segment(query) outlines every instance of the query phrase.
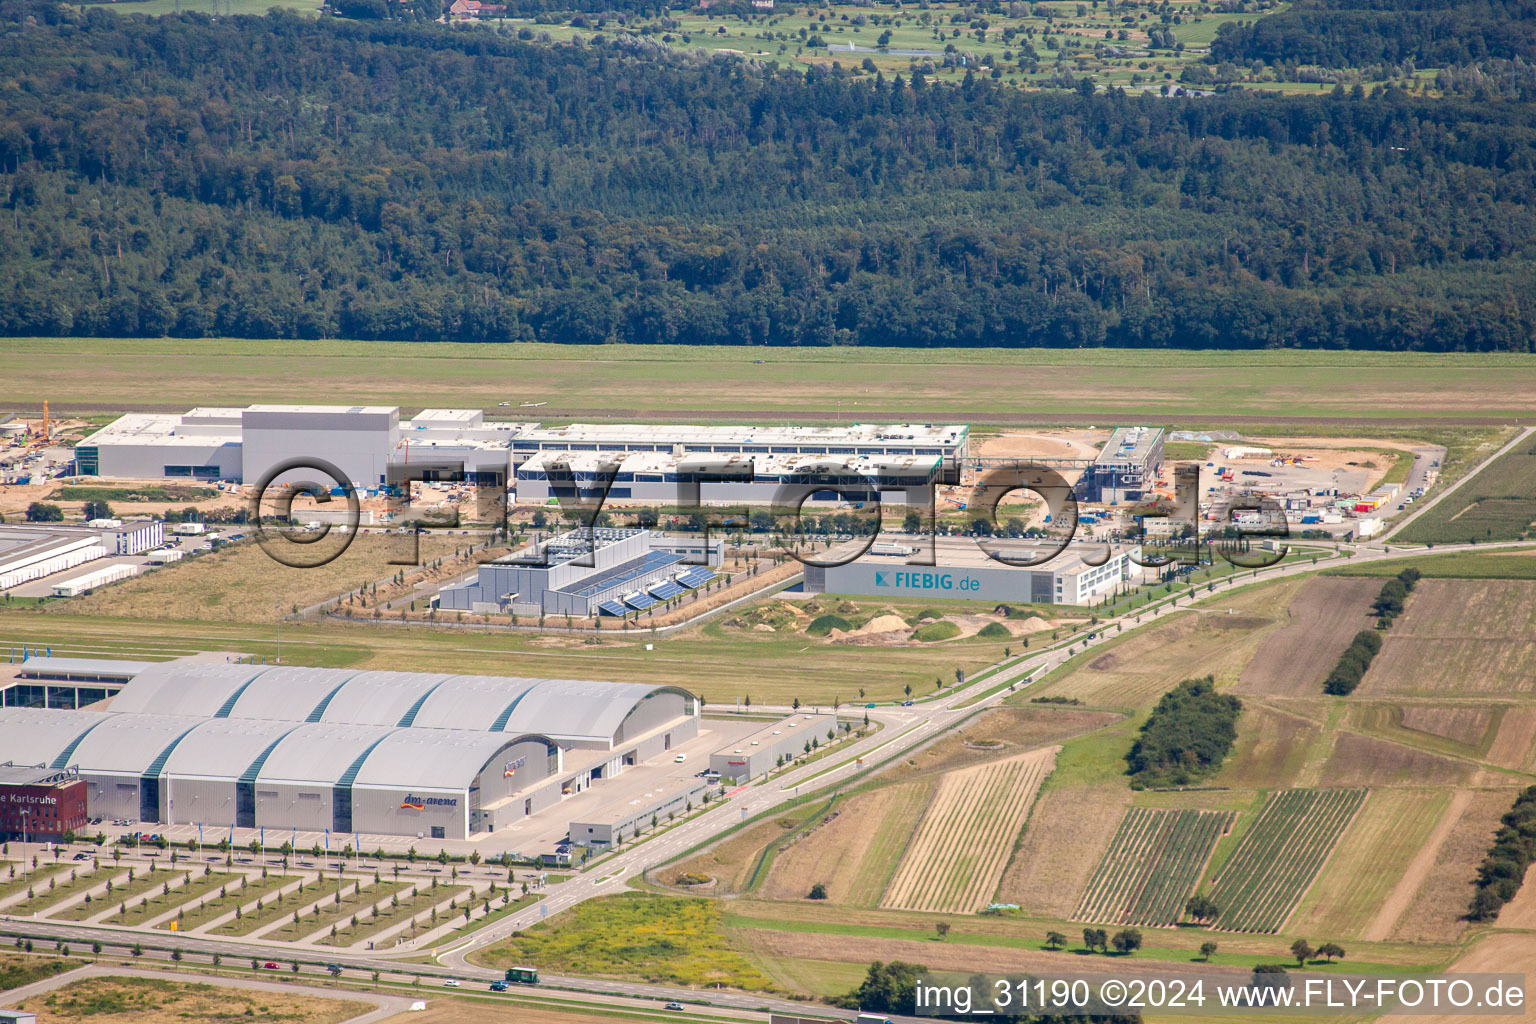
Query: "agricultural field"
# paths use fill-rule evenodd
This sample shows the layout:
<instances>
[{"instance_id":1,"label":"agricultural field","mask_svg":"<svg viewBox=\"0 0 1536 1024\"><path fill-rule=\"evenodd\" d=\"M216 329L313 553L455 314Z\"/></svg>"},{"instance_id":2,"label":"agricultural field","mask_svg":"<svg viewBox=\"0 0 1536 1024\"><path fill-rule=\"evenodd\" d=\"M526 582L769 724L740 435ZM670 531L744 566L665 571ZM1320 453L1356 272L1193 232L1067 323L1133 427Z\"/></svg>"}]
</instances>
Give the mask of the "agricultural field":
<instances>
[{"instance_id":1,"label":"agricultural field","mask_svg":"<svg viewBox=\"0 0 1536 1024\"><path fill-rule=\"evenodd\" d=\"M1149 628L1127 632L1124 636L1073 658L1040 683L1009 700L1016 704L1038 696L1058 696L1077 699L1092 706L1129 708L1150 705L1184 679L1213 675L1219 688L1236 681L1267 635L1285 625L1288 605L1306 581L1299 576L1225 595L1217 595L1200 608L1173 613Z\"/></svg>"},{"instance_id":2,"label":"agricultural field","mask_svg":"<svg viewBox=\"0 0 1536 1024\"><path fill-rule=\"evenodd\" d=\"M244 990L233 986L138 977L96 976L75 980L56 990L27 999L17 1007L37 1013L42 1022L88 1021L92 1024L217 1024L228 1021L279 1022L286 1024L339 1024L375 1009L372 1003L337 998L324 998L298 993Z\"/></svg>"},{"instance_id":3,"label":"agricultural field","mask_svg":"<svg viewBox=\"0 0 1536 1024\"><path fill-rule=\"evenodd\" d=\"M1243 668L1233 692L1241 694L1259 694L1289 696L1314 696L1321 692L1322 682L1357 632L1375 625L1369 609L1380 588L1380 582L1370 579L1315 576L1306 581L1285 608L1286 624L1266 635L1250 661Z\"/></svg>"},{"instance_id":4,"label":"agricultural field","mask_svg":"<svg viewBox=\"0 0 1536 1024\"><path fill-rule=\"evenodd\" d=\"M1403 613L1384 636L1383 646L1355 693L1361 696L1487 697L1536 694L1536 647L1529 640L1536 632L1536 581L1510 580L1424 580L1415 588Z\"/></svg>"},{"instance_id":5,"label":"agricultural field","mask_svg":"<svg viewBox=\"0 0 1536 1024\"><path fill-rule=\"evenodd\" d=\"M1237 816L1232 812L1135 808L1128 810L1072 916L1078 920L1116 924L1172 926L1183 917L1185 901L1192 895L1215 846Z\"/></svg>"},{"instance_id":6,"label":"agricultural field","mask_svg":"<svg viewBox=\"0 0 1536 1024\"><path fill-rule=\"evenodd\" d=\"M1295 905L1303 897L1338 840L1367 796L1365 789L1291 789L1271 794L1211 883L1209 893L1220 911L1215 927L1224 931L1275 932L1281 930Z\"/></svg>"},{"instance_id":7,"label":"agricultural field","mask_svg":"<svg viewBox=\"0 0 1536 1024\"><path fill-rule=\"evenodd\" d=\"M1395 576L1408 567L1417 568L1425 578L1536 580L1536 550L1506 548L1487 553L1458 552L1384 561L1350 564L1325 570L1324 575L1385 577Z\"/></svg>"},{"instance_id":8,"label":"agricultural field","mask_svg":"<svg viewBox=\"0 0 1536 1024\"><path fill-rule=\"evenodd\" d=\"M1502 423L1536 416L1536 360L1516 353L1442 353L1298 350L1207 351L1090 349L712 348L658 345L473 344L163 338L159 339L9 339L0 356L0 407L39 414L37 395L58 395L58 367L70 365L74 400L54 403L55 414L118 414L152 396L162 409L183 411L216 395L229 404L333 401L339 389L359 404L495 409L499 400L544 401L542 420L622 417L653 422L725 422L785 418L833 421L854 376L874 395L906 395L906 412L882 417L987 424L1126 421L1264 425L1267 433L1293 420L1396 421L1422 428L1447 419ZM637 396L688 394L688 408L637 405ZM886 407L860 399L851 414L878 421ZM1030 412L1017 411L1022 389L1030 394ZM697 388L706 365L710 388Z\"/></svg>"},{"instance_id":9,"label":"agricultural field","mask_svg":"<svg viewBox=\"0 0 1536 1024\"><path fill-rule=\"evenodd\" d=\"M1455 492L1408 525L1396 538L1404 542L1437 543L1478 543L1529 539L1536 528L1536 440L1529 439L1481 469Z\"/></svg>"},{"instance_id":10,"label":"agricultural field","mask_svg":"<svg viewBox=\"0 0 1536 1024\"><path fill-rule=\"evenodd\" d=\"M824 884L829 901L860 906L878 905L932 798L936 786L931 778L878 787L839 801L823 820L779 850L757 895L772 899L804 899L811 884Z\"/></svg>"},{"instance_id":11,"label":"agricultural field","mask_svg":"<svg viewBox=\"0 0 1536 1024\"><path fill-rule=\"evenodd\" d=\"M882 899L882 908L974 913L990 902L1041 784L1054 766L1059 747L1052 747L946 774L940 781L929 806Z\"/></svg>"},{"instance_id":12,"label":"agricultural field","mask_svg":"<svg viewBox=\"0 0 1536 1024\"><path fill-rule=\"evenodd\" d=\"M1418 885L1422 883L1432 860L1419 861L1424 850L1433 848L1433 838L1453 799L1453 790L1437 789L1372 789L1370 797L1339 840L1338 846L1289 921L1288 930L1322 936L1379 940L1386 937Z\"/></svg>"}]
</instances>

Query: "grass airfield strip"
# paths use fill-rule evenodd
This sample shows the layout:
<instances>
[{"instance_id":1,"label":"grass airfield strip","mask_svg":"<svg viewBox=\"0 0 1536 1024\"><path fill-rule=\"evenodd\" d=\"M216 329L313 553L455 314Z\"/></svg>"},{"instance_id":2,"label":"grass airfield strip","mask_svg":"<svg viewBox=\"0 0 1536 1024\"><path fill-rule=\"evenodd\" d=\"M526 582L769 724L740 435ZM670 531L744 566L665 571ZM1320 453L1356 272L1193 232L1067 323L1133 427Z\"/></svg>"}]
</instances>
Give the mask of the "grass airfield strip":
<instances>
[{"instance_id":1,"label":"grass airfield strip","mask_svg":"<svg viewBox=\"0 0 1536 1024\"><path fill-rule=\"evenodd\" d=\"M358 342L153 339L9 339L0 343L0 404L28 411L41 395L53 397L56 413L101 414L148 408L185 410L218 393L225 404L326 401L343 392L355 403L494 408L512 401L506 415L550 421L586 415L621 416L650 421L708 419L727 422L779 417L905 421L937 417L971 423L1180 418L1215 425L1309 421L1506 422L1536 415L1536 357L1524 355L1285 351L1211 351L833 348L817 349ZM676 393L688 387L687 408L635 408L635 395ZM60 395L58 368L71 365L70 391L89 400ZM519 413L523 401L549 404Z\"/></svg>"}]
</instances>

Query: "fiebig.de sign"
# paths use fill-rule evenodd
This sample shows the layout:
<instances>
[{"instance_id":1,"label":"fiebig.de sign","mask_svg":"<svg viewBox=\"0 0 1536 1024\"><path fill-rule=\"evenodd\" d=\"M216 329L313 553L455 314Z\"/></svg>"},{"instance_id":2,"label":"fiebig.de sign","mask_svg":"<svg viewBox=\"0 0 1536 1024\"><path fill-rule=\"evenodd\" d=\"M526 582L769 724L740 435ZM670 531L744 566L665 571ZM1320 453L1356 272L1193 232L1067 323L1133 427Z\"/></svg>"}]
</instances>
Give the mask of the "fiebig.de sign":
<instances>
[{"instance_id":1,"label":"fiebig.de sign","mask_svg":"<svg viewBox=\"0 0 1536 1024\"><path fill-rule=\"evenodd\" d=\"M958 576L947 572L877 571L875 575L875 585L881 587L929 591L969 591L979 589L981 585L980 580L973 576Z\"/></svg>"}]
</instances>

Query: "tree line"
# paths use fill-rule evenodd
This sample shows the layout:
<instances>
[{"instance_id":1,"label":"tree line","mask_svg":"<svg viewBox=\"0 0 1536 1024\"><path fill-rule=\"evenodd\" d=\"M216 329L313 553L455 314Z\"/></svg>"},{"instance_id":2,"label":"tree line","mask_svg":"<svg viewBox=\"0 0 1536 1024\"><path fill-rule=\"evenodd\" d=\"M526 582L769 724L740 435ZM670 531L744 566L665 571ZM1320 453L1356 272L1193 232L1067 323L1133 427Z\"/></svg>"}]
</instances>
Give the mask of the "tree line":
<instances>
[{"instance_id":1,"label":"tree line","mask_svg":"<svg viewBox=\"0 0 1536 1024\"><path fill-rule=\"evenodd\" d=\"M0 333L14 335L345 337L418 341L958 346L1300 347L1526 351L1536 337L1536 313L1518 297L1536 291L1536 109L1526 92L1417 97L1397 89L1294 98L1240 93L1192 100L1100 91L1030 93L968 75L958 87L823 67L794 71L725 56L697 57L621 32L556 46L443 26L293 17L130 16L24 0L0 2L0 53L14 86L0 100Z\"/></svg>"},{"instance_id":2,"label":"tree line","mask_svg":"<svg viewBox=\"0 0 1536 1024\"><path fill-rule=\"evenodd\" d=\"M1513 899L1518 892L1528 868L1536 859L1536 785L1521 792L1510 810L1502 818L1492 846L1479 867L1475 891L1467 917L1475 922L1495 919L1503 905Z\"/></svg>"}]
</instances>

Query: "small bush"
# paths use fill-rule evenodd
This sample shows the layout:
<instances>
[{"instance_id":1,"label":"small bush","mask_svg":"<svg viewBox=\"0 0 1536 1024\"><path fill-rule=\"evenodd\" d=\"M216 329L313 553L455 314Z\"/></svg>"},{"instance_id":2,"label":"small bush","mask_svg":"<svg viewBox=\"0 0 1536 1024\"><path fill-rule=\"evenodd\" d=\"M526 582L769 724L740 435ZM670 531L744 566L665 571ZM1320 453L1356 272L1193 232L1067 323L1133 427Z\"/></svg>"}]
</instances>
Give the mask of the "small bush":
<instances>
[{"instance_id":1,"label":"small bush","mask_svg":"<svg viewBox=\"0 0 1536 1024\"><path fill-rule=\"evenodd\" d=\"M1007 628L1000 623L993 622L982 628L977 635L980 639L1011 639L1011 634Z\"/></svg>"},{"instance_id":2,"label":"small bush","mask_svg":"<svg viewBox=\"0 0 1536 1024\"><path fill-rule=\"evenodd\" d=\"M849 620L839 615L828 613L815 618L806 628L806 633L812 636L827 636L834 629L846 632L853 628Z\"/></svg>"},{"instance_id":3,"label":"small bush","mask_svg":"<svg viewBox=\"0 0 1536 1024\"><path fill-rule=\"evenodd\" d=\"M941 620L920 627L913 632L912 637L919 642L930 643L950 639L960 634L960 629L958 625L948 620Z\"/></svg>"}]
</instances>

